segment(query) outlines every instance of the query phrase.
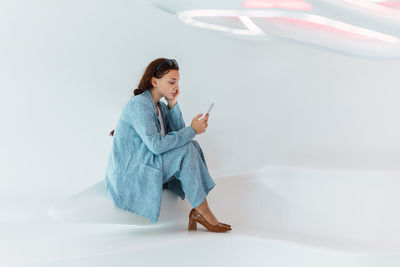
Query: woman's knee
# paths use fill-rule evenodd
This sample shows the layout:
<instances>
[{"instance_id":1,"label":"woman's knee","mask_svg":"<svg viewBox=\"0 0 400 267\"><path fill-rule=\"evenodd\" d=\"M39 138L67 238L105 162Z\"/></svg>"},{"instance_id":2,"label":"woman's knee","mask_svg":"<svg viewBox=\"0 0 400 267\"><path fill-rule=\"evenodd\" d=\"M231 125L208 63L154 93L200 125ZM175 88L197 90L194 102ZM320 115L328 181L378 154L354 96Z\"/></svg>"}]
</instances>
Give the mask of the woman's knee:
<instances>
[{"instance_id":1,"label":"woman's knee","mask_svg":"<svg viewBox=\"0 0 400 267\"><path fill-rule=\"evenodd\" d=\"M175 153L179 151L179 153L188 154L192 152L193 151L201 151L201 149L199 143L195 140L190 140L192 141L188 142L182 146L174 149L169 152L171 153ZM167 153L170 151L166 152Z\"/></svg>"},{"instance_id":2,"label":"woman's knee","mask_svg":"<svg viewBox=\"0 0 400 267\"><path fill-rule=\"evenodd\" d=\"M189 153L191 149L192 150L196 150L197 148L196 144L193 141L195 140L191 140L191 142L188 142L186 143L182 146L175 149L176 150L180 151L185 154Z\"/></svg>"}]
</instances>

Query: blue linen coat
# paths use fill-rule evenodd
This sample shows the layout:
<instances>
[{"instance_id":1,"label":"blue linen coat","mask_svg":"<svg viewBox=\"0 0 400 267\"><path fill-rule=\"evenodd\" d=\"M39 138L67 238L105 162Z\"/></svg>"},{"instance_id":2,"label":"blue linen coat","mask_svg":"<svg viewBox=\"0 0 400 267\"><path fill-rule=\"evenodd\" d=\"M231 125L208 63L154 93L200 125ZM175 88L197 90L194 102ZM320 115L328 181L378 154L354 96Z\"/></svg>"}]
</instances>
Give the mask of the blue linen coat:
<instances>
[{"instance_id":1,"label":"blue linen coat","mask_svg":"<svg viewBox=\"0 0 400 267\"><path fill-rule=\"evenodd\" d=\"M109 154L105 178L105 186L108 196L112 199L115 206L121 209L129 211L149 219L151 223L156 223L159 217L163 190L162 153L181 146L192 140L197 134L191 126L186 127L178 103L171 109L162 100L157 103L164 122L165 136L161 136L161 125L158 119L155 103L149 90L145 90L144 92L131 98L125 105L115 128L111 150ZM180 182L175 178L167 182L168 189L183 199L185 195Z\"/></svg>"}]
</instances>

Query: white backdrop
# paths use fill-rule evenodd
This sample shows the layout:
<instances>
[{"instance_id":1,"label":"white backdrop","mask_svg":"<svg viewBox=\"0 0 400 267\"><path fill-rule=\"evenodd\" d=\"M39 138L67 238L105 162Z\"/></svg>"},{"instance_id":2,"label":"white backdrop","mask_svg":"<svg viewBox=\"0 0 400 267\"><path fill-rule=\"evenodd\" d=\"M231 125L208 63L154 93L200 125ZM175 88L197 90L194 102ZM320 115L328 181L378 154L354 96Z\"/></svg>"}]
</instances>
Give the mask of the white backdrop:
<instances>
[{"instance_id":1,"label":"white backdrop","mask_svg":"<svg viewBox=\"0 0 400 267\"><path fill-rule=\"evenodd\" d=\"M114 128L122 108L132 95L147 64L157 57L175 58L180 65L181 87L180 106L188 126L193 117L207 108L210 102L215 102L206 133L196 136L203 148L211 175L216 177L244 172L272 164L280 165L369 170L399 170L400 146L399 105L400 60L374 60L351 57L297 45L274 42L262 43L231 39L220 34L181 23L177 18L141 1L17 1L0 1L0 112L1 120L0 157L2 174L0 192L3 200L21 196L54 196L58 198L76 193L103 179L112 137L107 134Z\"/></svg>"}]
</instances>

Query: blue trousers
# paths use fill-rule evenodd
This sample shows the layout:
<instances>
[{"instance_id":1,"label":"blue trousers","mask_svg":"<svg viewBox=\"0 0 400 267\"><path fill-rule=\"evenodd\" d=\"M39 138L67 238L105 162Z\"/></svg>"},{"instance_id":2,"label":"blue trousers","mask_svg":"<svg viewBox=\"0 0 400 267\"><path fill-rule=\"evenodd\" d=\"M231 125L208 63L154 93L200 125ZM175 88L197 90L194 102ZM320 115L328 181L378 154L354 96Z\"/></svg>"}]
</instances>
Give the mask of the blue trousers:
<instances>
[{"instance_id":1,"label":"blue trousers","mask_svg":"<svg viewBox=\"0 0 400 267\"><path fill-rule=\"evenodd\" d=\"M180 147L168 151L162 154L163 162L163 184L175 178L180 181L183 190L193 208L198 207L206 198L210 190L216 185L209 173L203 152L199 144L196 140L191 140L191 141Z\"/></svg>"}]
</instances>

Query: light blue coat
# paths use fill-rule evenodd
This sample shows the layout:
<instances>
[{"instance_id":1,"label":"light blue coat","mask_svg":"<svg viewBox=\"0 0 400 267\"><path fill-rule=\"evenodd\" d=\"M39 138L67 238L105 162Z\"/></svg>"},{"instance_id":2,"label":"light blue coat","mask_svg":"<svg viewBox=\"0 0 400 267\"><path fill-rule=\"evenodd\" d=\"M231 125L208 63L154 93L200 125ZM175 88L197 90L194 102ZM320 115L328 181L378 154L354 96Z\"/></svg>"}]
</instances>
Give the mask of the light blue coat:
<instances>
[{"instance_id":1,"label":"light blue coat","mask_svg":"<svg viewBox=\"0 0 400 267\"><path fill-rule=\"evenodd\" d=\"M121 209L130 211L149 219L151 223L156 223L159 217L163 190L162 153L181 146L192 140L197 135L191 126L186 127L178 103L171 109L163 101L158 101L158 106L163 118L165 131L165 136L161 136L161 125L158 119L155 103L149 90L145 90L144 92L131 98L125 105L115 128L112 145L108 160L105 179L105 185L108 195L113 201L115 206ZM174 179L168 183L168 189L184 199L185 195L180 183Z\"/></svg>"}]
</instances>

